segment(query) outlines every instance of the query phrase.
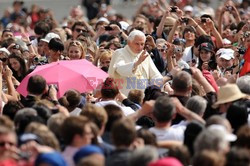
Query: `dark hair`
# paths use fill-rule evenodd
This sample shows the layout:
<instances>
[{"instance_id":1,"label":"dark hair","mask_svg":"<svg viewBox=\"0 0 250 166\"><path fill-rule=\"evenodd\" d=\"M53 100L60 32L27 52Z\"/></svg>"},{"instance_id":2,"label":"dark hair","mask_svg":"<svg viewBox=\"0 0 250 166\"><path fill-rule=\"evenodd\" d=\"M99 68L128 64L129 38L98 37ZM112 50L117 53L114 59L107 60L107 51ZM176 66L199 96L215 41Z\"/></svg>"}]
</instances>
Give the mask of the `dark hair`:
<instances>
[{"instance_id":1,"label":"dark hair","mask_svg":"<svg viewBox=\"0 0 250 166\"><path fill-rule=\"evenodd\" d=\"M246 148L250 150L250 126L246 124L247 125L242 126L237 132L237 139L235 144L237 147Z\"/></svg>"},{"instance_id":2,"label":"dark hair","mask_svg":"<svg viewBox=\"0 0 250 166\"><path fill-rule=\"evenodd\" d=\"M183 35L182 33L184 39L184 37L185 33L189 32L189 31L195 34L196 36L196 32L195 29L191 26L187 26L183 31Z\"/></svg>"},{"instance_id":3,"label":"dark hair","mask_svg":"<svg viewBox=\"0 0 250 166\"><path fill-rule=\"evenodd\" d=\"M173 157L179 160L183 165L183 166L187 166L190 165L190 154L187 147L182 145L183 146L174 146L170 148L168 153L168 157Z\"/></svg>"},{"instance_id":4,"label":"dark hair","mask_svg":"<svg viewBox=\"0 0 250 166\"><path fill-rule=\"evenodd\" d=\"M4 29L2 33L2 37L4 34L4 33L9 32L14 33L10 30L12 29Z\"/></svg>"},{"instance_id":5,"label":"dark hair","mask_svg":"<svg viewBox=\"0 0 250 166\"><path fill-rule=\"evenodd\" d=\"M143 92L140 90L139 90L133 89L135 90L130 90L128 95L128 99L129 99L133 102L137 104L142 104L143 96Z\"/></svg>"},{"instance_id":6,"label":"dark hair","mask_svg":"<svg viewBox=\"0 0 250 166\"><path fill-rule=\"evenodd\" d=\"M114 122L122 118L123 117L123 113L120 107L117 106L112 104L107 104L109 105L104 106L105 111L106 110L108 117L108 122L107 120L105 131L111 131L112 125L113 127Z\"/></svg>"},{"instance_id":7,"label":"dark hair","mask_svg":"<svg viewBox=\"0 0 250 166\"><path fill-rule=\"evenodd\" d=\"M23 108L24 108L24 107L20 101L13 101L11 100L9 101L4 105L3 110L3 115L5 115L9 117L9 118L13 120L15 116L15 115L17 112L18 111Z\"/></svg>"},{"instance_id":8,"label":"dark hair","mask_svg":"<svg viewBox=\"0 0 250 166\"><path fill-rule=\"evenodd\" d=\"M72 108L74 109L75 108L79 105L81 100L81 96L80 92L79 92L76 90L72 90L74 89L66 91L63 97L62 97L58 100L60 104L64 106L69 109Z\"/></svg>"},{"instance_id":9,"label":"dark hair","mask_svg":"<svg viewBox=\"0 0 250 166\"><path fill-rule=\"evenodd\" d=\"M73 139L77 134L79 135L83 135L84 133L84 129L85 125L89 123L88 119L86 117L80 116L73 116L66 118L61 126L61 134L63 138L64 142L66 145L70 145L72 143Z\"/></svg>"},{"instance_id":10,"label":"dark hair","mask_svg":"<svg viewBox=\"0 0 250 166\"><path fill-rule=\"evenodd\" d=\"M107 78L103 84L101 90L101 94L103 98L109 98L113 99L118 95L119 91L118 87L115 83L114 79L110 78Z\"/></svg>"},{"instance_id":11,"label":"dark hair","mask_svg":"<svg viewBox=\"0 0 250 166\"><path fill-rule=\"evenodd\" d=\"M136 131L135 126L132 120L131 120L127 118L123 118L125 119L121 119L115 122L112 128L112 132L111 130L112 135L112 139L115 146L121 146L121 145L129 147L132 144L136 137Z\"/></svg>"},{"instance_id":12,"label":"dark hair","mask_svg":"<svg viewBox=\"0 0 250 166\"><path fill-rule=\"evenodd\" d=\"M46 82L46 81L42 76L38 75L33 75L35 76L31 76L28 81L27 88L28 92L32 94L39 95L43 94L46 88L47 83Z\"/></svg>"},{"instance_id":13,"label":"dark hair","mask_svg":"<svg viewBox=\"0 0 250 166\"><path fill-rule=\"evenodd\" d=\"M212 44L213 48L214 46L214 44L212 39L211 36L206 35L202 35L200 36L197 38L196 38L194 46L197 47L203 43L209 42L208 43Z\"/></svg>"},{"instance_id":14,"label":"dark hair","mask_svg":"<svg viewBox=\"0 0 250 166\"><path fill-rule=\"evenodd\" d=\"M170 98L166 96L162 96L158 98L157 97L153 110L153 114L156 119L157 122L167 122L171 121L175 113L176 113L174 104L172 102Z\"/></svg>"},{"instance_id":15,"label":"dark hair","mask_svg":"<svg viewBox=\"0 0 250 166\"><path fill-rule=\"evenodd\" d=\"M205 127L202 123L195 121L191 122L187 125L185 132L184 130L184 140L183 144L187 146L189 151L191 155L191 157L194 153L194 147L193 149L194 142L196 138L199 134L200 133L205 129Z\"/></svg>"},{"instance_id":16,"label":"dark hair","mask_svg":"<svg viewBox=\"0 0 250 166\"><path fill-rule=\"evenodd\" d=\"M147 145L151 145L156 146L157 144L156 135L148 130L149 129L144 128L140 128L142 129L137 130L137 137L142 138L144 140L144 144Z\"/></svg>"},{"instance_id":17,"label":"dark hair","mask_svg":"<svg viewBox=\"0 0 250 166\"><path fill-rule=\"evenodd\" d=\"M243 101L239 101L241 100L237 101L236 101L231 104L227 111L226 117L230 123L233 129L234 129L234 133L236 133L240 127L246 124L247 124L248 120L248 109L246 103Z\"/></svg>"},{"instance_id":18,"label":"dark hair","mask_svg":"<svg viewBox=\"0 0 250 166\"><path fill-rule=\"evenodd\" d=\"M63 51L64 49L64 45L62 41L60 39L56 38L52 38L49 43L48 46L50 47L48 48L54 51Z\"/></svg>"},{"instance_id":19,"label":"dark hair","mask_svg":"<svg viewBox=\"0 0 250 166\"><path fill-rule=\"evenodd\" d=\"M73 31L74 31L76 26L81 26L85 27L85 25L82 21L78 21L74 23L71 29L73 33Z\"/></svg>"},{"instance_id":20,"label":"dark hair","mask_svg":"<svg viewBox=\"0 0 250 166\"><path fill-rule=\"evenodd\" d=\"M188 72L184 71L180 71L176 76L175 75L173 79L172 86L173 90L179 92L186 92L191 85L192 87L192 78L190 74Z\"/></svg>"},{"instance_id":21,"label":"dark hair","mask_svg":"<svg viewBox=\"0 0 250 166\"><path fill-rule=\"evenodd\" d=\"M228 154L227 152L226 158L227 158L225 166L249 166L250 164L250 153L247 149L239 148L232 148L230 152Z\"/></svg>"},{"instance_id":22,"label":"dark hair","mask_svg":"<svg viewBox=\"0 0 250 166\"><path fill-rule=\"evenodd\" d=\"M43 21L40 21L36 23L34 28L34 32L38 35L42 35L41 36L43 39L46 35L46 34L50 32L51 28L49 24L47 22Z\"/></svg>"},{"instance_id":23,"label":"dark hair","mask_svg":"<svg viewBox=\"0 0 250 166\"><path fill-rule=\"evenodd\" d=\"M203 18L208 18L212 20L213 22L213 20L212 16L211 16L207 14L204 14L200 16L201 20Z\"/></svg>"},{"instance_id":24,"label":"dark hair","mask_svg":"<svg viewBox=\"0 0 250 166\"><path fill-rule=\"evenodd\" d=\"M11 70L12 70L13 74L14 77L20 82L21 82L23 78L27 75L27 70L28 72L27 67L24 59L21 55L14 53L12 53L8 58L8 65ZM20 69L19 69L21 73L21 76L18 75L18 72L13 69L10 63L10 59L12 59L12 58L17 60L20 64Z\"/></svg>"}]
</instances>

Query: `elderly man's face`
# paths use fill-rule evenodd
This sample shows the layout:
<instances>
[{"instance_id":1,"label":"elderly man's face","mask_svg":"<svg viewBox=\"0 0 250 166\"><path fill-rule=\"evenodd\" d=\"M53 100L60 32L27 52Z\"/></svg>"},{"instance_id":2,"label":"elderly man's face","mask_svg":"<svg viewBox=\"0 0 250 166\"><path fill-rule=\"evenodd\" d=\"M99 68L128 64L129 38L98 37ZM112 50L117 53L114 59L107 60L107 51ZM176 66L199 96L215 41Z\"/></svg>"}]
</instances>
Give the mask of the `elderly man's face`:
<instances>
[{"instance_id":1,"label":"elderly man's face","mask_svg":"<svg viewBox=\"0 0 250 166\"><path fill-rule=\"evenodd\" d=\"M225 69L229 68L233 66L233 59L229 60L223 59L225 58L220 58L221 60L221 64L224 69Z\"/></svg>"},{"instance_id":2,"label":"elderly man's face","mask_svg":"<svg viewBox=\"0 0 250 166\"><path fill-rule=\"evenodd\" d=\"M140 53L144 48L145 43L146 39L144 37L140 36L135 36L134 40L130 41L128 41L128 45L133 52L136 53Z\"/></svg>"}]
</instances>

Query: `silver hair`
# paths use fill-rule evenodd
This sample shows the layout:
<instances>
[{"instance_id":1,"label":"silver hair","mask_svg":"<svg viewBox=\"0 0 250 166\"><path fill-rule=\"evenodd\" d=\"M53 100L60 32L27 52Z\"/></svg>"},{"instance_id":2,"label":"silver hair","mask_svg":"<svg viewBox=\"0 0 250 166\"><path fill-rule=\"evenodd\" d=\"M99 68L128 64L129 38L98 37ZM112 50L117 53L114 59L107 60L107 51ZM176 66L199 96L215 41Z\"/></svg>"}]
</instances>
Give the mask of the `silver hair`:
<instances>
[{"instance_id":1,"label":"silver hair","mask_svg":"<svg viewBox=\"0 0 250 166\"><path fill-rule=\"evenodd\" d=\"M129 41L133 41L136 35L137 36L143 37L146 41L146 36L145 35L142 31L138 30L133 30L129 35L127 40Z\"/></svg>"},{"instance_id":2,"label":"silver hair","mask_svg":"<svg viewBox=\"0 0 250 166\"><path fill-rule=\"evenodd\" d=\"M224 133L225 132L219 132L216 130L212 130L206 129L199 134L194 143L194 150L197 154L204 150L212 150L220 152L225 152L227 149L229 145L229 143L226 139Z\"/></svg>"},{"instance_id":3,"label":"silver hair","mask_svg":"<svg viewBox=\"0 0 250 166\"><path fill-rule=\"evenodd\" d=\"M158 153L156 148L152 146L144 146L146 147L136 149L136 150L132 152L131 156L129 158L129 165L132 166L139 166L137 165L143 166L147 166L150 162L155 161L158 159Z\"/></svg>"},{"instance_id":4,"label":"silver hair","mask_svg":"<svg viewBox=\"0 0 250 166\"><path fill-rule=\"evenodd\" d=\"M195 96L191 96L193 97L189 98L186 104L186 107L193 112L201 116L203 115L207 106L207 101L202 97L197 95Z\"/></svg>"},{"instance_id":5,"label":"silver hair","mask_svg":"<svg viewBox=\"0 0 250 166\"><path fill-rule=\"evenodd\" d=\"M246 76L243 76L239 78L238 78L236 83L239 88L241 91L242 92L248 94L250 94L250 83L249 85L250 81L250 76L248 75L244 75Z\"/></svg>"}]
</instances>

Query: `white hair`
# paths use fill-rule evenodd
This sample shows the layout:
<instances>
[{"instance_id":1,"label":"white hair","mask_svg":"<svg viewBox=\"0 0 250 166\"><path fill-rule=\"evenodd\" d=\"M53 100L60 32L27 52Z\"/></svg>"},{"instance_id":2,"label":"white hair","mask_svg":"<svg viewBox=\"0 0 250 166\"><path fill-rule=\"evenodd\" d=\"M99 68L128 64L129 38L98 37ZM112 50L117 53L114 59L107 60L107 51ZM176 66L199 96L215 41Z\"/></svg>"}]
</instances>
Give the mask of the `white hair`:
<instances>
[{"instance_id":1,"label":"white hair","mask_svg":"<svg viewBox=\"0 0 250 166\"><path fill-rule=\"evenodd\" d=\"M138 30L133 30L129 35L127 40L129 41L133 41L136 35L137 36L143 37L146 41L146 36L145 35L142 31Z\"/></svg>"},{"instance_id":2,"label":"white hair","mask_svg":"<svg viewBox=\"0 0 250 166\"><path fill-rule=\"evenodd\" d=\"M186 107L193 112L199 115L203 115L207 106L207 101L202 97L197 95L195 96L191 96L193 97L189 98L186 104Z\"/></svg>"}]
</instances>

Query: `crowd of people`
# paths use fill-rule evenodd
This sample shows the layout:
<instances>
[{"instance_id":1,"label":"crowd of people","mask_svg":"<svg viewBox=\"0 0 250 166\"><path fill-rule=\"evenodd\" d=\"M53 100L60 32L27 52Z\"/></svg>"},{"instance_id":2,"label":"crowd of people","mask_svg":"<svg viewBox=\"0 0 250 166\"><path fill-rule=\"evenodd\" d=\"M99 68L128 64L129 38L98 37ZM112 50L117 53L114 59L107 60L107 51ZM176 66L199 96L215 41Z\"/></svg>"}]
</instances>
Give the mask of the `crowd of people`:
<instances>
[{"instance_id":1,"label":"crowd of people","mask_svg":"<svg viewBox=\"0 0 250 166\"><path fill-rule=\"evenodd\" d=\"M212 0L144 0L137 9L132 20L124 16L112 8L112 1L90 0L83 0L79 6L73 6L67 15L63 20L56 20L51 9L45 9L33 3L29 10L23 1L16 0L11 7L5 10L0 20L0 142L0 166L139 166L250 166L250 34L250 0L222 0L216 9L210 7ZM40 66L58 62L76 60L88 61L101 70L107 73L108 77L92 91L81 91L70 87L60 98L57 93L58 87L48 84L46 79L40 75L34 75L29 78L27 86L28 96L22 96L17 89L27 75ZM86 66L86 71L91 69Z\"/></svg>"}]
</instances>

